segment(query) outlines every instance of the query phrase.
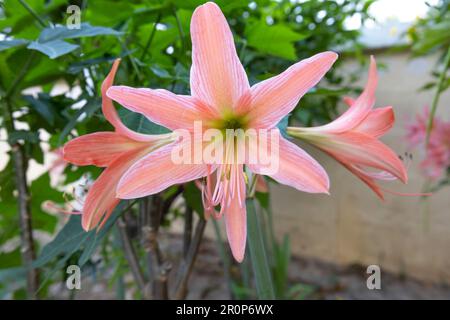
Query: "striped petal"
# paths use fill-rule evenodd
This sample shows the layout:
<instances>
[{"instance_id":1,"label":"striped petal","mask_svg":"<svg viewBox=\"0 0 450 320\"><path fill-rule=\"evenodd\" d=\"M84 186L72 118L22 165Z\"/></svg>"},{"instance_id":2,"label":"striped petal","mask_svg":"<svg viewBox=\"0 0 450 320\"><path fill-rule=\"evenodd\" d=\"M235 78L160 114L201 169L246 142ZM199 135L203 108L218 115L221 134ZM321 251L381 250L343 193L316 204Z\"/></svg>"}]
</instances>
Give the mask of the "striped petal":
<instances>
[{"instance_id":1,"label":"striped petal","mask_svg":"<svg viewBox=\"0 0 450 320\"><path fill-rule=\"evenodd\" d=\"M135 141L119 134L114 132L98 132L81 136L66 143L63 149L63 156L65 161L79 166L92 165L103 167L110 165L116 158L125 153L132 150L146 146L147 143Z\"/></svg>"},{"instance_id":2,"label":"striped petal","mask_svg":"<svg viewBox=\"0 0 450 320\"><path fill-rule=\"evenodd\" d=\"M237 55L233 39L233 36L225 18L220 9L215 3L209 2L198 7L194 12L191 21L191 26L190 30L192 41L192 64L190 78L191 92L192 96L197 97L214 109L222 113L237 107L240 99L249 89L249 83L244 69Z\"/></svg>"},{"instance_id":3,"label":"striped petal","mask_svg":"<svg viewBox=\"0 0 450 320\"><path fill-rule=\"evenodd\" d=\"M113 86L107 90L107 96L132 111L140 113L147 117L151 121L172 130L181 129L193 130L194 122L215 117L214 113L203 104L199 100L189 96L177 95L167 90L159 89L133 88L125 86Z\"/></svg>"},{"instance_id":4,"label":"striped petal","mask_svg":"<svg viewBox=\"0 0 450 320\"><path fill-rule=\"evenodd\" d=\"M122 122L119 117L111 99L107 96L106 92L113 84L115 75L117 71L118 67L120 63L120 59L116 59L114 63L110 72L102 84L101 90L102 94L102 111L105 117L114 127L116 132L131 139L138 141L153 141L154 137L150 135L141 134L133 131L126 127Z\"/></svg>"},{"instance_id":5,"label":"striped petal","mask_svg":"<svg viewBox=\"0 0 450 320\"><path fill-rule=\"evenodd\" d=\"M116 197L116 187L121 177L130 166L137 160L144 155L146 151L145 149L141 149L125 153L114 160L102 173L92 185L88 193L83 207L82 222L82 226L87 232L96 226L104 219L110 216L112 212L119 202L121 200Z\"/></svg>"},{"instance_id":6,"label":"striped petal","mask_svg":"<svg viewBox=\"0 0 450 320\"><path fill-rule=\"evenodd\" d=\"M347 133L322 135L316 138L307 138L306 140L327 152L331 155L349 164L375 168L384 171L388 172L405 183L407 182L407 177L406 170L403 163L391 149L375 138L363 133L357 132L345 132Z\"/></svg>"},{"instance_id":7,"label":"striped petal","mask_svg":"<svg viewBox=\"0 0 450 320\"><path fill-rule=\"evenodd\" d=\"M301 191L312 193L328 193L329 187L329 179L327 173L319 163L304 151L296 145L279 135L279 153L272 157L271 162L278 161L278 169L274 174L269 164L248 164L249 169L255 173L269 176L281 184L285 184L295 188ZM249 152L254 154L259 151L251 148ZM268 150L274 147L271 141Z\"/></svg>"},{"instance_id":8,"label":"striped petal","mask_svg":"<svg viewBox=\"0 0 450 320\"><path fill-rule=\"evenodd\" d=\"M310 128L304 128L304 131L317 132L327 132L338 133L351 130L356 127L366 119L375 104L375 92L378 80L375 60L372 55L369 70L368 81L362 94L355 100L347 98L344 100L347 104L351 104L350 108L335 120L328 124L321 126Z\"/></svg>"},{"instance_id":9,"label":"striped petal","mask_svg":"<svg viewBox=\"0 0 450 320\"><path fill-rule=\"evenodd\" d=\"M206 164L192 164L174 163L172 159L172 149L182 142L176 142L167 145L149 154L137 162L124 174L119 183L117 190L117 197L124 199L138 198L157 193L173 185L188 182L206 176L209 172Z\"/></svg>"},{"instance_id":10,"label":"striped petal","mask_svg":"<svg viewBox=\"0 0 450 320\"><path fill-rule=\"evenodd\" d=\"M301 61L290 67L279 75L268 79L257 84L251 88L252 106L248 116L250 120L249 126L255 128L271 128L277 125L279 121L294 109L303 95L310 89L316 85L330 68L337 58L337 54L333 52L323 52Z\"/></svg>"},{"instance_id":11,"label":"striped petal","mask_svg":"<svg viewBox=\"0 0 450 320\"><path fill-rule=\"evenodd\" d=\"M247 221L245 197L246 197L246 190L243 172L243 165L236 165L233 166L230 183L230 190L227 191L228 195L227 200L224 200L221 205L224 209L227 236L233 256L238 262L242 262L245 252L247 233Z\"/></svg>"},{"instance_id":12,"label":"striped petal","mask_svg":"<svg viewBox=\"0 0 450 320\"><path fill-rule=\"evenodd\" d=\"M361 132L376 138L382 136L391 129L394 123L395 119L393 109L390 105L389 107L377 108L372 110L364 120L357 126L353 130L357 132Z\"/></svg>"}]
</instances>

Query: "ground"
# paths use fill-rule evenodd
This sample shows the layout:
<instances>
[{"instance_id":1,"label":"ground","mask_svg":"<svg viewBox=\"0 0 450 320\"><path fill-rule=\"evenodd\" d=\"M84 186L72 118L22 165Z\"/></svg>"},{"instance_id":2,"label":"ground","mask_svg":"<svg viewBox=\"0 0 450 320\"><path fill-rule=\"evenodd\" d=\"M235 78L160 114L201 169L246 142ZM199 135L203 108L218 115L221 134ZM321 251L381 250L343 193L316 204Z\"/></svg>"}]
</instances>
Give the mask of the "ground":
<instances>
[{"instance_id":1,"label":"ground","mask_svg":"<svg viewBox=\"0 0 450 320\"><path fill-rule=\"evenodd\" d=\"M300 284L302 288L302 299L328 299L337 300L360 299L450 299L450 286L436 284L428 284L409 278L382 271L381 276L381 290L369 290L366 285L368 275L365 268L356 265L343 267L305 257L297 256L292 258L289 269L289 281L291 287ZM230 299L230 295L225 281L223 265L219 256L217 242L205 238L201 245L198 256L189 284L189 290L188 299ZM75 294L74 299L117 299L116 292L100 281L92 283L89 276L82 284L82 289ZM170 243L170 256L175 257L180 256L181 237L172 235L167 243ZM58 285L51 290L54 298L61 299L68 298L67 289L62 285ZM125 298L133 298L132 292L127 292ZM169 276L169 281L175 278L175 274ZM236 271L238 267L233 265L232 272ZM127 279L131 283L133 281L130 275Z\"/></svg>"}]
</instances>

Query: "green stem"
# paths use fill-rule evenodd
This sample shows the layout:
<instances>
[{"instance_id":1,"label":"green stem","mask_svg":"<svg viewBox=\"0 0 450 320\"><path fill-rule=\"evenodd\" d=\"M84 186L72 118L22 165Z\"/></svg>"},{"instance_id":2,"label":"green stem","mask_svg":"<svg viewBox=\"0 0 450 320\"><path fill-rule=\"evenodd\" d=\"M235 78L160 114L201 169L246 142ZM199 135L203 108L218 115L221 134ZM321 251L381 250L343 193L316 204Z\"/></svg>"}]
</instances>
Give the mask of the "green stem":
<instances>
[{"instance_id":1,"label":"green stem","mask_svg":"<svg viewBox=\"0 0 450 320\"><path fill-rule=\"evenodd\" d=\"M24 8L35 18L42 27L47 27L44 21L24 0L19 0L19 1Z\"/></svg>"},{"instance_id":2,"label":"green stem","mask_svg":"<svg viewBox=\"0 0 450 320\"><path fill-rule=\"evenodd\" d=\"M143 61L146 56L152 42L155 36L156 32L157 25L158 25L161 19L161 14L158 14L157 18L152 29L152 31L149 37L145 46L142 54L140 58L141 61Z\"/></svg>"},{"instance_id":3,"label":"green stem","mask_svg":"<svg viewBox=\"0 0 450 320\"><path fill-rule=\"evenodd\" d=\"M16 77L9 88L8 89L5 94L5 99L7 99L15 93L15 92L18 88L19 83L23 80L29 70L30 67L33 61L35 55L35 51L32 51L29 56L27 60L17 76Z\"/></svg>"},{"instance_id":4,"label":"green stem","mask_svg":"<svg viewBox=\"0 0 450 320\"><path fill-rule=\"evenodd\" d=\"M216 220L215 219L211 219L213 223L214 230L216 235L219 252L219 254L222 260L224 267L224 272L225 280L226 280L229 292L231 298L233 298L232 279L230 272L231 263L230 262L229 256L227 255L225 247L223 242L221 233L220 228Z\"/></svg>"},{"instance_id":5,"label":"green stem","mask_svg":"<svg viewBox=\"0 0 450 320\"><path fill-rule=\"evenodd\" d=\"M257 294L259 299L275 299L274 287L266 252L266 250L262 236L261 225L255 209L254 199L251 198L246 200L247 210L247 220L248 230L247 237L255 279Z\"/></svg>"},{"instance_id":6,"label":"green stem","mask_svg":"<svg viewBox=\"0 0 450 320\"><path fill-rule=\"evenodd\" d=\"M449 68L450 64L450 47L449 45L444 61L443 69L440 75L437 87L437 90L435 94L432 102L432 106L429 118L427 127L426 144L428 146L434 118L437 108L439 100L446 76L447 70Z\"/></svg>"},{"instance_id":7,"label":"green stem","mask_svg":"<svg viewBox=\"0 0 450 320\"><path fill-rule=\"evenodd\" d=\"M179 19L178 15L177 15L175 7L172 7L173 14L175 18L177 24L177 28L179 33L182 47L182 52L185 52L186 48L185 39L185 35L182 27L181 22Z\"/></svg>"}]
</instances>

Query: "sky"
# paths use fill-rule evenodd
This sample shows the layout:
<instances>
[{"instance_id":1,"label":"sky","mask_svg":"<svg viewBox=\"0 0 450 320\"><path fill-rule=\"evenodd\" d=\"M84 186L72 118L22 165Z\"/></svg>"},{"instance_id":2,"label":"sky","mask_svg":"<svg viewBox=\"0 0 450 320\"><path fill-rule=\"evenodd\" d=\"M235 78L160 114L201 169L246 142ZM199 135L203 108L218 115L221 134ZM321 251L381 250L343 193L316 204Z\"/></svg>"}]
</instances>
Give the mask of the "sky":
<instances>
[{"instance_id":1,"label":"sky","mask_svg":"<svg viewBox=\"0 0 450 320\"><path fill-rule=\"evenodd\" d=\"M374 16L379 24L383 24L390 20L396 20L403 23L409 23L414 21L418 17L425 17L428 7L426 3L433 5L437 4L439 0L377 0L370 8L369 13ZM357 29L361 27L358 17L351 19L350 18L346 24L349 29ZM368 22L366 25L367 28L375 27L374 23Z\"/></svg>"}]
</instances>

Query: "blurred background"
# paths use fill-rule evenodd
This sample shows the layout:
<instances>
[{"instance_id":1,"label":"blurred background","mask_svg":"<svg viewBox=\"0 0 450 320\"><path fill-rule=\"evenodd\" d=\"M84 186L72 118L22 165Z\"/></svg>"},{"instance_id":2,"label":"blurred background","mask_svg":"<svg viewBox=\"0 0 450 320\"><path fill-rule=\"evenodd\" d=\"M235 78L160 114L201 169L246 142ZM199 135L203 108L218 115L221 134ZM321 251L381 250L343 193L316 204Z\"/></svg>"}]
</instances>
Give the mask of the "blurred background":
<instances>
[{"instance_id":1,"label":"blurred background","mask_svg":"<svg viewBox=\"0 0 450 320\"><path fill-rule=\"evenodd\" d=\"M450 206L449 190L450 144L450 79L448 75L450 55L450 2L446 0L323 0L311 1L262 0L258 1L217 1L232 28L238 52L252 84L279 73L291 64L321 51L336 50L341 57L324 80L304 97L288 120L290 124L308 126L326 123L344 111L343 96L357 97L366 82L369 55L375 55L378 64L379 76L376 107L393 106L396 118L395 126L382 140L407 162L409 181L407 185L392 183L384 185L387 189L405 193L432 192L430 197L388 195L381 202L370 189L336 162L315 149L302 145L329 173L331 184L330 196L307 194L267 181L270 192L258 197L269 263L277 298L290 299L393 299L430 298L447 299L450 295ZM141 203L122 203L104 232L83 234L78 218L65 213L81 209L86 187L100 172L99 168L70 166L61 159L61 146L75 136L112 128L101 116L99 87L115 58L124 59L115 82L136 87L166 88L177 93L189 93L188 78L190 55L189 21L195 7L204 2L195 0L115 1L7 0L0 2L0 90L1 95L0 170L0 297L6 299L37 298L125 298L130 299L147 297L137 281L124 247L128 241L132 244L144 277L152 278L151 271L146 271L146 248L139 224ZM208 223L193 270L187 277L189 288L182 298L251 298L257 296L250 258L241 265L233 264L220 222ZM191 226L201 219L201 201L194 185L186 185L145 200L155 207L155 201L164 202L159 237L160 250L173 265L166 272L177 272L177 266L189 264L184 253L188 216ZM144 133L164 132L162 128L122 108L118 111L128 127ZM83 289L72 291L65 288L66 267L72 264L81 265L83 273ZM435 120L449 135L433 139L433 151L424 140L430 110L436 108ZM26 171L29 226L25 226L17 205L21 193L17 173ZM382 290L368 290L366 267L378 264L382 273ZM27 256L23 249L27 234L32 237L33 253ZM125 239L116 221L124 209ZM67 23L76 21L78 9L82 29L70 29ZM30 266L38 270L37 279L30 280ZM14 149L24 161L18 168ZM437 150L440 154L430 160L430 154Z\"/></svg>"}]
</instances>

